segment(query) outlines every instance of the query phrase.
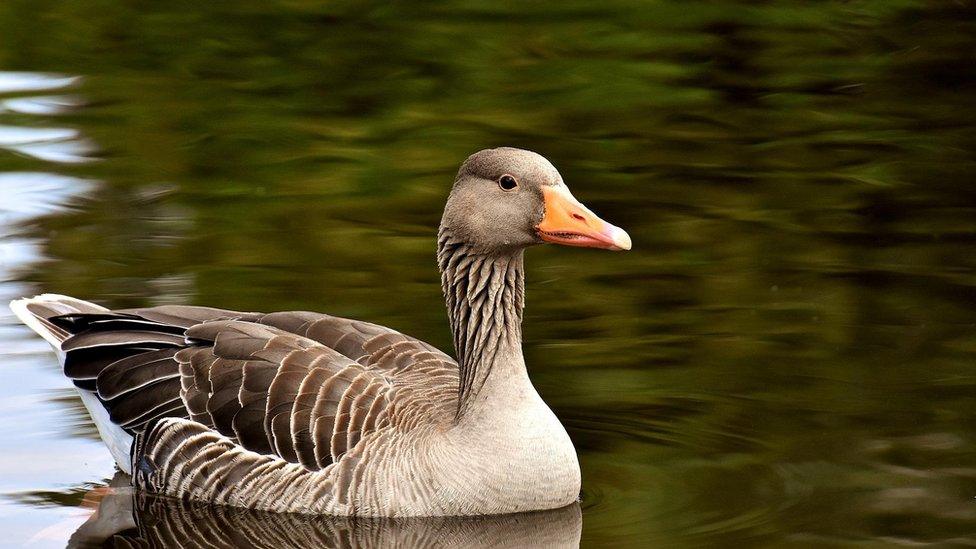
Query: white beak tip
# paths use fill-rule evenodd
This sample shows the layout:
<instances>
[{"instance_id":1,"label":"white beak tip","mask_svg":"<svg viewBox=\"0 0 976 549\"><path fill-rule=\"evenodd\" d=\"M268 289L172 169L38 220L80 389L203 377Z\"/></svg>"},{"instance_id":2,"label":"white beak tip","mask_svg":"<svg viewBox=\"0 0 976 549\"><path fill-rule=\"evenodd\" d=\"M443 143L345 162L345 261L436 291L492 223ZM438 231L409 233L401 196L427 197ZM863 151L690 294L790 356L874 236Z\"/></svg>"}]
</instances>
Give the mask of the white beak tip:
<instances>
[{"instance_id":1,"label":"white beak tip","mask_svg":"<svg viewBox=\"0 0 976 549\"><path fill-rule=\"evenodd\" d=\"M613 239L614 246L618 249L624 251L632 249L632 241L628 233L622 229L618 228L615 228Z\"/></svg>"}]
</instances>

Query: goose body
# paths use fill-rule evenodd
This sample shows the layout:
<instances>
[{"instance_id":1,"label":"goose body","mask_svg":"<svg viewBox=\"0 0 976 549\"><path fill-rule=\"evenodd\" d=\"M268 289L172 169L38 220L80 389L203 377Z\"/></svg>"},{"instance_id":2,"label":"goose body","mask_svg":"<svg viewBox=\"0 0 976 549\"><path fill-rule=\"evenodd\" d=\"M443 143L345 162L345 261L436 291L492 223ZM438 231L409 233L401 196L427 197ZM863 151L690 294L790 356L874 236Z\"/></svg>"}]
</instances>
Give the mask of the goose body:
<instances>
[{"instance_id":1,"label":"goose body","mask_svg":"<svg viewBox=\"0 0 976 549\"><path fill-rule=\"evenodd\" d=\"M578 500L581 473L572 440L530 383L521 349L524 247L544 241L610 249L629 249L629 237L575 201L553 166L536 153L506 148L477 152L462 165L445 209L438 237L438 259L458 360L427 344L390 328L314 312L253 313L192 306L168 306L114 311L67 296L47 294L10 303L16 315L55 347L66 376L72 379L119 467L131 475L136 488L181 498L263 510L379 517L498 514L563 507Z\"/></svg>"}]
</instances>

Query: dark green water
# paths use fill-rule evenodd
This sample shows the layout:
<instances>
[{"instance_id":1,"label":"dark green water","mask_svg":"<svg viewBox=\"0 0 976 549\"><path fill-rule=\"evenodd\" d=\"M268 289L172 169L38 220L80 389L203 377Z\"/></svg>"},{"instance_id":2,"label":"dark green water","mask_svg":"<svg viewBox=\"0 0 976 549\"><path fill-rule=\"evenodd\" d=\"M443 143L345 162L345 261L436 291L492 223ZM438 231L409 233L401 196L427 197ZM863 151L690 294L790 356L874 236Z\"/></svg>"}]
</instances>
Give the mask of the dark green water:
<instances>
[{"instance_id":1,"label":"dark green water","mask_svg":"<svg viewBox=\"0 0 976 549\"><path fill-rule=\"evenodd\" d=\"M433 256L435 228L457 165L472 151L501 144L533 149L552 159L578 198L634 237L629 254L541 246L528 253L525 353L535 385L564 422L580 453L583 476L583 547L819 547L976 544L976 5L968 1L482 3L462 0L424 7L378 2L190 2L5 0L0 6L0 72L0 95L0 297L58 291L116 307L181 302L247 310L311 309L382 323L451 349ZM113 475L109 460L42 342L5 315L0 329L0 530L14 531L13 544L62 546L77 523L83 493Z\"/></svg>"}]
</instances>

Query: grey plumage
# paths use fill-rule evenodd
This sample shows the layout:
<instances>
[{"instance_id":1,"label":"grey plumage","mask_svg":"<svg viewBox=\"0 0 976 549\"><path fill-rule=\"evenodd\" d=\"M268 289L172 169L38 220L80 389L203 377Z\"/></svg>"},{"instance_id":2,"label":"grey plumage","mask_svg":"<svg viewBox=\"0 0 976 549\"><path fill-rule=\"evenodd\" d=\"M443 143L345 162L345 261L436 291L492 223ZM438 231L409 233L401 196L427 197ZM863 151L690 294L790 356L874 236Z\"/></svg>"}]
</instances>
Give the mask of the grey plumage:
<instances>
[{"instance_id":1,"label":"grey plumage","mask_svg":"<svg viewBox=\"0 0 976 549\"><path fill-rule=\"evenodd\" d=\"M518 345L521 340L521 325L524 296L523 258L521 250L506 254L478 250L455 238L450 228L442 227L439 232L438 245L438 259L449 320L454 329L454 345L457 352L459 365L459 391L457 415L461 415L469 402L483 386L491 371L501 338L507 338L506 344Z\"/></svg>"},{"instance_id":2,"label":"grey plumage","mask_svg":"<svg viewBox=\"0 0 976 549\"><path fill-rule=\"evenodd\" d=\"M232 507L208 505L132 491L124 486L129 480L120 476L113 480L114 490L99 499L97 511L73 534L67 548L76 549L92 547L137 548L161 548L184 547L223 549L241 548L302 549L313 547L379 549L399 548L410 549L464 548L503 549L541 548L566 549L579 547L582 519L579 504L542 512L480 517L447 517L379 518L314 516L284 513L271 513Z\"/></svg>"},{"instance_id":3,"label":"grey plumage","mask_svg":"<svg viewBox=\"0 0 976 549\"><path fill-rule=\"evenodd\" d=\"M555 508L577 501L581 476L574 448L564 429L529 382L521 350L521 325L524 302L523 249L549 235L571 244L629 249L629 237L620 229L594 229L607 225L573 200L557 171L540 155L515 149L492 149L472 155L460 168L438 231L437 258L458 362L432 346L387 327L313 312L247 313L206 307L168 306L113 311L66 296L44 295L11 303L17 316L57 348L66 376L73 380L121 468L131 472L137 489L183 498L272 511L387 517L491 514ZM539 233L553 192L567 219L582 220L579 238L565 231Z\"/></svg>"}]
</instances>

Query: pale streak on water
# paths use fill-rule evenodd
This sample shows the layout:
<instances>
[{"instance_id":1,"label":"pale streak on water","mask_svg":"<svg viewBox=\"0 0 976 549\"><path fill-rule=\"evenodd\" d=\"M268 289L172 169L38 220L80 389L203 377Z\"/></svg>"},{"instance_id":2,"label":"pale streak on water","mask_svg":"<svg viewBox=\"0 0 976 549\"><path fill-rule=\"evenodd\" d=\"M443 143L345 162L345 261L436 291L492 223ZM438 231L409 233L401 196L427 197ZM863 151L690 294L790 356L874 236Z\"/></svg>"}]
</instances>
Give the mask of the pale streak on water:
<instances>
[{"instance_id":1,"label":"pale streak on water","mask_svg":"<svg viewBox=\"0 0 976 549\"><path fill-rule=\"evenodd\" d=\"M32 336L11 314L5 303L32 290L16 280L23 266L42 259L38 243L22 235L22 228L34 218L67 208L95 185L93 181L42 171L0 172L0 304L0 347L3 358L0 379L0 467L0 517L5 526L0 545L15 547L63 547L68 537L89 515L81 508L38 502L27 503L28 493L85 490L88 486L76 486L78 478L110 478L115 469L101 442L90 435L87 418L79 414L76 394L61 374L46 342ZM76 130L68 127L30 127L2 124L0 128L0 148L44 162L54 171L60 163L91 162L95 147ZM60 90L79 82L77 77L41 74L0 72L0 93ZM23 115L57 115L79 104L70 96L18 96L0 100L0 115L6 110Z\"/></svg>"}]
</instances>

